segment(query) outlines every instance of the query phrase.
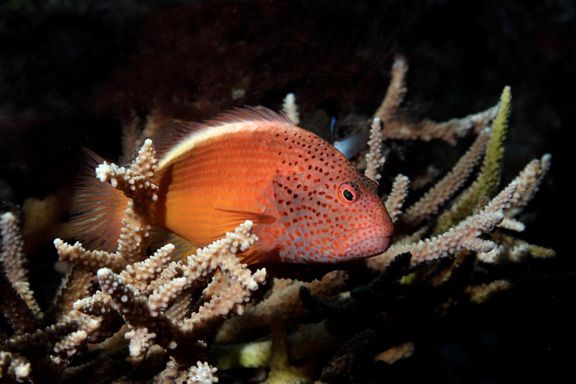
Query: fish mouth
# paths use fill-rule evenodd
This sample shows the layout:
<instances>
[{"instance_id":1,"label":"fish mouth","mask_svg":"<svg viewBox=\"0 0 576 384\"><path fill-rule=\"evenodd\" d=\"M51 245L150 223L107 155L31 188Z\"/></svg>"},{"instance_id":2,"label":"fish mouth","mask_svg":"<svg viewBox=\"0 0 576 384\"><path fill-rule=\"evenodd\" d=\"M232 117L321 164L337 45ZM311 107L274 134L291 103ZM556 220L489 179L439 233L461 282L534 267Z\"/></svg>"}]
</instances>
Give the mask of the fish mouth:
<instances>
[{"instance_id":1,"label":"fish mouth","mask_svg":"<svg viewBox=\"0 0 576 384\"><path fill-rule=\"evenodd\" d=\"M341 246L341 255L348 260L362 259L381 254L387 250L391 244L394 231L394 227L386 225L373 225L365 227L352 229L346 232L346 236L347 240ZM359 239L354 242L353 238Z\"/></svg>"},{"instance_id":2,"label":"fish mouth","mask_svg":"<svg viewBox=\"0 0 576 384\"><path fill-rule=\"evenodd\" d=\"M352 259L356 259L365 258L381 254L387 250L392 242L392 238L387 236L372 236L364 239L360 241L355 242L344 250L343 254L348 258Z\"/></svg>"}]
</instances>

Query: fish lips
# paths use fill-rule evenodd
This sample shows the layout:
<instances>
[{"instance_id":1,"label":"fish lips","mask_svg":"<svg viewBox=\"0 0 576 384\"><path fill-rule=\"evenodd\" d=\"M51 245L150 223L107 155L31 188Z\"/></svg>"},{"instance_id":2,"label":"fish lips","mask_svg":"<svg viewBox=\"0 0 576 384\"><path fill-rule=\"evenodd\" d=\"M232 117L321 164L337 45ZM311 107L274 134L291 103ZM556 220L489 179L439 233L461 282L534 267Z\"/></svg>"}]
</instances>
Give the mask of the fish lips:
<instances>
[{"instance_id":1,"label":"fish lips","mask_svg":"<svg viewBox=\"0 0 576 384\"><path fill-rule=\"evenodd\" d=\"M373 226L372 228L361 229L354 231L355 232L351 235L361 237L361 240L355 241L342 252L347 258L354 259L366 258L380 254L386 251L392 243L392 235L387 235L379 234L366 237L362 236L363 233L373 232Z\"/></svg>"}]
</instances>

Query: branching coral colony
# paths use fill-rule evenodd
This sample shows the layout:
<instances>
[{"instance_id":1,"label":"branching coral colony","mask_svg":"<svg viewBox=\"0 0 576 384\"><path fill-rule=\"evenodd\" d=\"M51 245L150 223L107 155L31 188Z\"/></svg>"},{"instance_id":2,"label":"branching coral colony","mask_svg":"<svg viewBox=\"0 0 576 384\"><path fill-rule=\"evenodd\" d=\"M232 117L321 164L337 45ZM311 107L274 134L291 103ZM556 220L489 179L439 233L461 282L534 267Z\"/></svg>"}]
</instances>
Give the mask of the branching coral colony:
<instances>
[{"instance_id":1,"label":"branching coral colony","mask_svg":"<svg viewBox=\"0 0 576 384\"><path fill-rule=\"evenodd\" d=\"M0 335L0 379L22 382L144 382L209 383L252 372L249 368L268 368L262 380L271 383L354 380L366 374L366 364L389 365L410 355L418 345L411 333L419 322L444 314L453 297L467 297L470 302L479 302L512 284L507 280L455 283L481 265L519 262L528 257L552 257L554 252L516 238L512 233L524 229L517 217L535 193L550 164L549 154L533 161L510 183L500 187L503 146L511 100L510 88L505 88L497 106L477 114L439 124L427 120L414 124L402 120L396 113L406 91L404 81L407 65L402 57L395 60L391 82L383 103L374 116L366 161L366 176L379 181L389 140L443 140L454 144L463 136L477 135L473 144L450 171L411 206L404 207L411 180L398 174L385 203L397 227L395 242L384 254L366 260L352 269L330 271L320 280L305 283L289 279L270 278L268 293L248 304L252 293L265 284L265 269L250 270L238 262L235 253L249 248L256 240L248 220L232 233L179 262L170 257L174 248L170 243L148 256L149 218L157 189L152 176L157 164L152 142L146 139L133 161L127 168L105 163L95 169L98 178L115 186L132 199L126 209L127 216L116 253L86 250L79 242L72 245L57 238L54 242L62 261L72 265L51 308L42 312L29 285L17 218L11 211L1 214L2 244L0 283L1 305L5 320ZM125 126L124 148L134 148L142 139L132 123ZM293 94L284 103L286 113L298 117ZM157 119L152 117L144 134L154 131Z\"/></svg>"},{"instance_id":2,"label":"branching coral colony","mask_svg":"<svg viewBox=\"0 0 576 384\"><path fill-rule=\"evenodd\" d=\"M265 282L266 271L262 268L253 273L237 262L235 254L248 248L257 239L251 232L252 223L246 220L236 231L200 250L183 261L172 261L173 244L169 244L159 249L149 258L146 254L150 228L149 217L157 188L151 180L157 163L151 140L146 140L129 168L103 163L95 171L102 182L109 182L133 199L126 208L127 215L116 252L88 251L79 243L70 245L57 238L54 243L62 260L75 265L66 279L52 309L45 314L38 312L29 292L15 217L11 212L2 215L3 243L2 261L6 272L2 274L3 310L15 333L9 337L4 336L1 360L1 374L20 381L45 382L64 382L82 379L99 382L118 376L128 365L146 377L146 370L153 369L149 376L160 382L164 380L211 382L216 381L215 369L203 361L204 340L228 313L240 314L253 291ZM73 364L79 355L95 356L88 362ZM96 278L99 288L95 291L91 285ZM119 361L114 357L125 354ZM122 339L130 341L127 346Z\"/></svg>"}]
</instances>

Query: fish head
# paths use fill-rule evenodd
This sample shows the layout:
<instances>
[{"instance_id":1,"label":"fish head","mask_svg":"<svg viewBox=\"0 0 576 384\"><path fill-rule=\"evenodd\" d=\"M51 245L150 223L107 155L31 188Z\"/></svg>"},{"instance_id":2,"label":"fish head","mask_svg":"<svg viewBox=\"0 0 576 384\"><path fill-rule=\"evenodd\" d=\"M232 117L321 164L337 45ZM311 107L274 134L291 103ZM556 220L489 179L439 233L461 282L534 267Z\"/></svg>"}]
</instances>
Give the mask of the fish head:
<instances>
[{"instance_id":1,"label":"fish head","mask_svg":"<svg viewBox=\"0 0 576 384\"><path fill-rule=\"evenodd\" d=\"M336 190L339 207L333 211L333 219L338 221L339 225L333 229L336 236L333 246L333 253L338 260L352 260L364 258L380 254L387 250L391 243L394 230L394 225L378 193L377 183L361 174L355 180L346 180L341 182Z\"/></svg>"},{"instance_id":2,"label":"fish head","mask_svg":"<svg viewBox=\"0 0 576 384\"><path fill-rule=\"evenodd\" d=\"M384 252L390 245L394 229L392 221L382 201L378 195L377 184L363 175L343 156L339 152L329 163L307 169L303 172L295 172L278 175L273 184L275 202L282 227L283 242L280 246L280 259L285 262L306 263L331 263L349 261L373 256Z\"/></svg>"}]
</instances>

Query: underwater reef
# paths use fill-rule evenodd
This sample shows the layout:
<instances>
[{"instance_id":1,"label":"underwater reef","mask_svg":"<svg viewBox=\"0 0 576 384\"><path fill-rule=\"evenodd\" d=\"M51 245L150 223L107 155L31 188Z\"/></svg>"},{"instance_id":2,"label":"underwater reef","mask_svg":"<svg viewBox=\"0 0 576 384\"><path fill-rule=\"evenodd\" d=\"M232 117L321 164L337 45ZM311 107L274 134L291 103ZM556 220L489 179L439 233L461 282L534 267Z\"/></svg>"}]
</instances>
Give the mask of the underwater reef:
<instances>
[{"instance_id":1,"label":"underwater reef","mask_svg":"<svg viewBox=\"0 0 576 384\"><path fill-rule=\"evenodd\" d=\"M557 218L571 215L566 183L570 161L566 128L574 121L573 72L567 65L576 58L576 8L567 0L529 6L519 1L460 4L455 1L434 1L415 6L396 1L339 3L328 2L212 1L88 1L74 5L63 1L6 1L0 10L0 382L65 383L245 383L367 383L433 380L441 382L516 382L529 378L557 382L576 378L572 365L575 337L572 311L576 264L567 245L570 229ZM154 136L168 117L199 121L232 107L260 104L285 113L302 127L326 136L334 125L336 141L361 133L368 143L351 161L375 182L397 229L392 246L383 254L360 261L331 265L241 264L235 255L257 243L250 221L181 261L172 259L173 247L149 248L150 214L158 188L151 174L157 165ZM73 236L68 207L81 145L96 150L107 159L96 176L130 198L123 233L116 251L90 250Z\"/></svg>"},{"instance_id":2,"label":"underwater reef","mask_svg":"<svg viewBox=\"0 0 576 384\"><path fill-rule=\"evenodd\" d=\"M80 242L71 244L59 239L53 240L66 274L51 307L43 312L36 301L29 280L17 216L11 212L2 213L2 310L9 327L3 328L0 374L16 381L47 382L194 382L203 383L233 380L236 371L242 376L265 368L265 382L327 382L368 381L373 372L408 358L418 349L418 335L413 332L449 314L454 306L481 304L496 292L513 287L514 280L489 271L503 265L522 262L529 258L551 258L556 252L515 237L514 233L524 231L521 214L537 191L550 166L551 155L533 160L511 181L502 186L502 161L512 99L510 87L505 87L496 106L480 113L439 123L427 119L416 123L403 120L396 112L406 93L404 78L409 66L401 55L394 61L389 88L369 127L370 135L365 152L358 156L357 166L365 169L365 175L377 182L385 168L389 140L397 143L438 139L454 144L468 136L476 137L450 171L434 182L419 181L429 185L426 192L407 206L411 178L398 174L386 196L385 205L397 228L393 245L383 254L358 262L334 266L320 278L307 281L275 276L275 268L249 268L234 256L259 240L251 232L252 223L247 221L230 234L182 260L173 259L174 244L168 244L149 254L152 208L158 188L153 178L157 163L153 141L146 137L158 128L147 126L140 132L133 124L125 126L123 139L126 150L140 147L130 164L119 166L105 162L96 168L94 177L114 186L130 198L116 253L85 249ZM284 112L296 122L301 118L292 94L284 100ZM266 291L253 299L254 291ZM425 173L419 177L434 179Z\"/></svg>"}]
</instances>

